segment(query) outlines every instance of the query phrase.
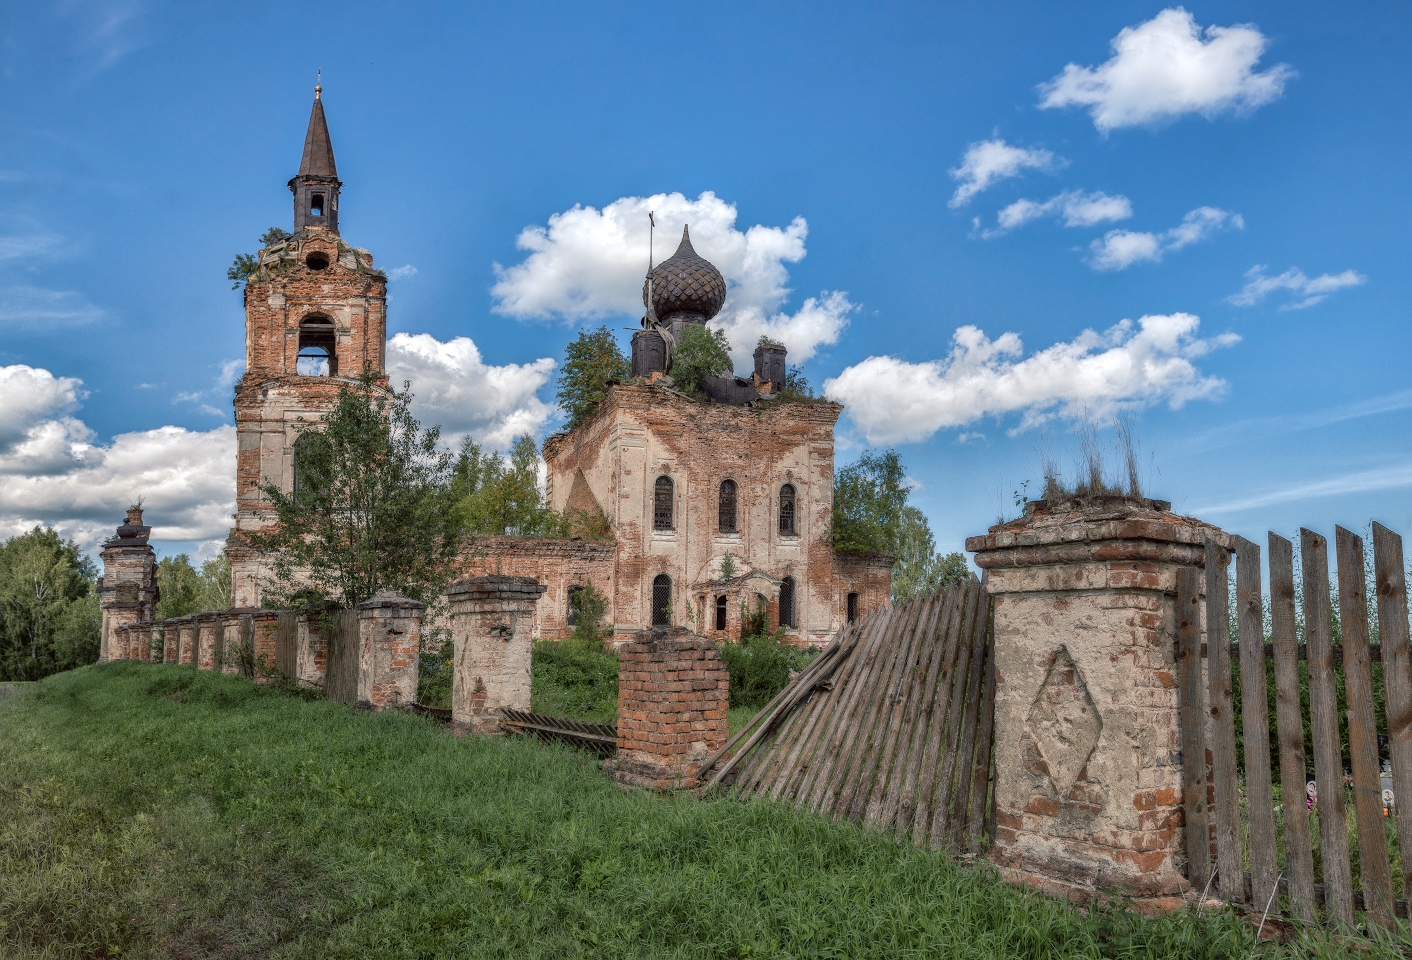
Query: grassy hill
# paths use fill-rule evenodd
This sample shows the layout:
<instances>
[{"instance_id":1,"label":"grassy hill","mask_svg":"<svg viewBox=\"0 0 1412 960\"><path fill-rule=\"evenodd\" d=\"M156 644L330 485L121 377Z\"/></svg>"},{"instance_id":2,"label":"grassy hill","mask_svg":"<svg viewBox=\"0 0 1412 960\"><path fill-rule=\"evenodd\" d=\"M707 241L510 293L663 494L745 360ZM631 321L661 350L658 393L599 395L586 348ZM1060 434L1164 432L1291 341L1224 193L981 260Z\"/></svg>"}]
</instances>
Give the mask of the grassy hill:
<instances>
[{"instance_id":1,"label":"grassy hill","mask_svg":"<svg viewBox=\"0 0 1412 960\"><path fill-rule=\"evenodd\" d=\"M455 738L426 721L398 714L371 715L254 688L246 681L173 666L115 663L54 676L0 706L0 955L28 957L851 957L1229 957L1249 955L1254 936L1230 915L1150 920L1113 908L1088 914L1002 884L989 872L766 802L655 796L621 790L583 753L531 741Z\"/></svg>"}]
</instances>

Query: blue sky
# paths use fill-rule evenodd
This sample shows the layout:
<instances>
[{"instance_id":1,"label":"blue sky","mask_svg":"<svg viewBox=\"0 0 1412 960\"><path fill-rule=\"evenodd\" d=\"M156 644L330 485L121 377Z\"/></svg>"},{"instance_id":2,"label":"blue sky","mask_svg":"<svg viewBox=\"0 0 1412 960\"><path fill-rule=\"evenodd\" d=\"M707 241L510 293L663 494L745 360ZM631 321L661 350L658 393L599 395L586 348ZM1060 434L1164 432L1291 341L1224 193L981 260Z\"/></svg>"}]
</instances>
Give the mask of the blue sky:
<instances>
[{"instance_id":1,"label":"blue sky","mask_svg":"<svg viewBox=\"0 0 1412 960\"><path fill-rule=\"evenodd\" d=\"M732 285L723 321L743 357L760 331L780 335L814 384L849 402L838 431L840 463L872 444L899 448L942 548L984 531L1023 481L1039 479L1038 446L1071 447L1075 423L1131 416L1154 491L1182 510L1259 541L1267 529L1412 524L1408 298L1410 15L1403 4L1083 4L820 5L436 6L169 5L71 2L10 11L3 27L0 184L0 536L42 521L90 544L141 494L164 548L209 551L228 525L233 474L229 388L243 354L243 311L224 271L268 226L290 227L288 180L296 170L318 68L341 179L341 232L389 271L393 373L414 376L424 419L498 443L518 430L553 431L553 363L580 327L608 323L626 340L645 258L642 209L659 209L658 257L671 253L681 221Z\"/></svg>"}]
</instances>

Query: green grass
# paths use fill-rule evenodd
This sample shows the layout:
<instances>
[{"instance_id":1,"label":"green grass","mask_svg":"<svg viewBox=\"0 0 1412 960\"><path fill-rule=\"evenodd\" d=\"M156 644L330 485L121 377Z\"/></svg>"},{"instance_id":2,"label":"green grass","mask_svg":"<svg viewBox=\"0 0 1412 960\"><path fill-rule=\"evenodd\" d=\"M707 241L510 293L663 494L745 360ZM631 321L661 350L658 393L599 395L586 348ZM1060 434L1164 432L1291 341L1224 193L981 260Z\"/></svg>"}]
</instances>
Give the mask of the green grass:
<instances>
[{"instance_id":1,"label":"green grass","mask_svg":"<svg viewBox=\"0 0 1412 960\"><path fill-rule=\"evenodd\" d=\"M1252 931L1228 914L1149 919L1112 907L1085 914L1059 902L1013 889L988 872L768 802L657 796L617 788L587 754L526 739L457 739L427 721L400 714L369 715L253 688L247 681L168 665L115 663L54 676L0 708L0 955L19 957L762 957L1238 957L1252 954Z\"/></svg>"}]
</instances>

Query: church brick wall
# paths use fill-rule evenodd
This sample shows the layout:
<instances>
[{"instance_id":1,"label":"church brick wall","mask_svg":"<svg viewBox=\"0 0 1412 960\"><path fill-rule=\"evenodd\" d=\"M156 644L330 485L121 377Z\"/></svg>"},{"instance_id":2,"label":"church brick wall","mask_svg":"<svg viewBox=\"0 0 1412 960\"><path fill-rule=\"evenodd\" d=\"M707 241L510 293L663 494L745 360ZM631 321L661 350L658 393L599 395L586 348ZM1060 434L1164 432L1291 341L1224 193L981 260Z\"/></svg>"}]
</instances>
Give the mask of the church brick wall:
<instances>
[{"instance_id":1,"label":"church brick wall","mask_svg":"<svg viewBox=\"0 0 1412 960\"><path fill-rule=\"evenodd\" d=\"M564 639L574 628L568 624L569 594L571 588L589 584L605 598L604 628L612 629L617 541L609 539L598 540L504 537L483 537L466 540L456 563L457 575L469 577L496 575L531 578L545 586L545 591L534 606L532 639Z\"/></svg>"}]
</instances>

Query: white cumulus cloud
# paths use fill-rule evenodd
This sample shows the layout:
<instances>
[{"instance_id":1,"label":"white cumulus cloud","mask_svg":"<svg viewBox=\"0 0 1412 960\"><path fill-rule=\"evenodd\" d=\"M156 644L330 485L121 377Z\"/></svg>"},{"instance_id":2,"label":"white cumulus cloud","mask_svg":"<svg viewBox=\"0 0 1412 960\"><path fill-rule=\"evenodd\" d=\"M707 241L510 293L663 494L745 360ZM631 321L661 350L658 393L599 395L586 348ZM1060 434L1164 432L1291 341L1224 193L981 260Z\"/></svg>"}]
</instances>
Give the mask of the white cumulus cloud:
<instances>
[{"instance_id":1,"label":"white cumulus cloud","mask_svg":"<svg viewBox=\"0 0 1412 960\"><path fill-rule=\"evenodd\" d=\"M1203 206L1187 213L1180 224L1171 229L1160 233L1113 230L1091 243L1088 262L1094 269L1102 271L1123 270L1135 263L1144 261L1159 262L1166 253L1173 252L1204 239L1224 229L1244 229L1244 221L1241 215L1209 206Z\"/></svg>"},{"instance_id":2,"label":"white cumulus cloud","mask_svg":"<svg viewBox=\"0 0 1412 960\"><path fill-rule=\"evenodd\" d=\"M225 536L234 507L235 431L230 425L203 432L170 426L118 435L108 444L95 443L93 432L74 415L86 394L77 378L57 377L44 369L17 365L0 368L0 536L14 535L38 524L52 526L89 549L103 540L122 520L125 507L137 497L146 497L157 540L214 540Z\"/></svg>"},{"instance_id":3,"label":"white cumulus cloud","mask_svg":"<svg viewBox=\"0 0 1412 960\"><path fill-rule=\"evenodd\" d=\"M966 325L955 330L951 352L944 359L914 363L887 356L871 356L824 383L826 394L846 404L848 416L871 444L921 441L946 428L968 425L984 417L1021 413L1020 430L1057 416L1073 419L1108 416L1166 401L1174 409L1193 399L1216 397L1225 387L1224 380L1203 374L1193 361L1210 351L1239 341L1232 333L1206 339L1198 338L1199 318L1188 313L1143 316L1135 323L1126 319L1100 333L1087 329L1072 341L1059 343L1025 357L1020 336L1008 331L992 341L976 326Z\"/></svg>"},{"instance_id":4,"label":"white cumulus cloud","mask_svg":"<svg viewBox=\"0 0 1412 960\"><path fill-rule=\"evenodd\" d=\"M400 390L404 381L411 381L414 395L413 414L426 426L441 424L445 440L455 446L466 434L493 448L507 451L515 436L540 433L556 408L538 398L537 392L548 383L556 364L552 358L542 358L525 364L486 365L476 344L468 337L457 337L445 343L428 334L396 333L387 344L386 368L391 385Z\"/></svg>"},{"instance_id":5,"label":"white cumulus cloud","mask_svg":"<svg viewBox=\"0 0 1412 960\"><path fill-rule=\"evenodd\" d=\"M1000 180L1018 176L1027 169L1052 170L1066 162L1047 150L1016 147L999 138L969 144L959 166L951 170L950 175L960 182L948 205L953 208L963 206L994 183Z\"/></svg>"},{"instance_id":6,"label":"white cumulus cloud","mask_svg":"<svg viewBox=\"0 0 1412 960\"><path fill-rule=\"evenodd\" d=\"M1280 306L1281 310L1303 309L1319 303L1331 293L1343 288L1361 285L1366 282L1366 277L1351 269L1338 274L1324 274L1310 279L1298 268L1292 268L1277 276L1266 276L1266 265L1255 265L1245 275L1247 281L1240 291L1228 298L1231 303L1242 306L1253 306L1275 291L1291 291L1295 296L1295 300Z\"/></svg>"},{"instance_id":7,"label":"white cumulus cloud","mask_svg":"<svg viewBox=\"0 0 1412 960\"><path fill-rule=\"evenodd\" d=\"M1113 57L1095 68L1069 63L1060 74L1040 86L1040 108L1087 107L1096 127L1104 133L1117 128L1160 123L1194 112L1209 119L1226 112L1246 113L1279 98L1296 71L1283 63L1257 73L1254 68L1266 49L1267 39L1254 24L1200 28L1190 12L1178 7L1164 10L1151 20L1122 30L1111 42Z\"/></svg>"},{"instance_id":8,"label":"white cumulus cloud","mask_svg":"<svg viewBox=\"0 0 1412 960\"><path fill-rule=\"evenodd\" d=\"M550 217L546 226L527 226L517 238L517 247L529 253L522 262L509 266L495 265L497 280L492 289L496 312L522 319L555 317L575 321L642 316L641 289L647 269L650 210L656 216L655 258L658 263L676 251L684 225L689 224L693 248L720 270L729 285L725 307L712 323L726 332L737 367L749 368L751 354L760 335L767 335L786 344L791 362L804 363L822 346L836 342L854 308L841 290L806 299L796 313L783 310L791 292L786 264L799 262L806 255L807 221L798 216L786 227L757 225L738 230L736 207L708 191L692 201L680 193L621 198L599 209L579 205Z\"/></svg>"},{"instance_id":9,"label":"white cumulus cloud","mask_svg":"<svg viewBox=\"0 0 1412 960\"><path fill-rule=\"evenodd\" d=\"M1066 227L1083 227L1130 218L1133 214L1131 202L1125 195L1107 195L1100 191L1085 193L1079 189L1060 193L1043 202L1021 199L1000 210L997 216L997 227L983 232L982 237L989 238L1000 236L1031 221L1055 215Z\"/></svg>"}]
</instances>

